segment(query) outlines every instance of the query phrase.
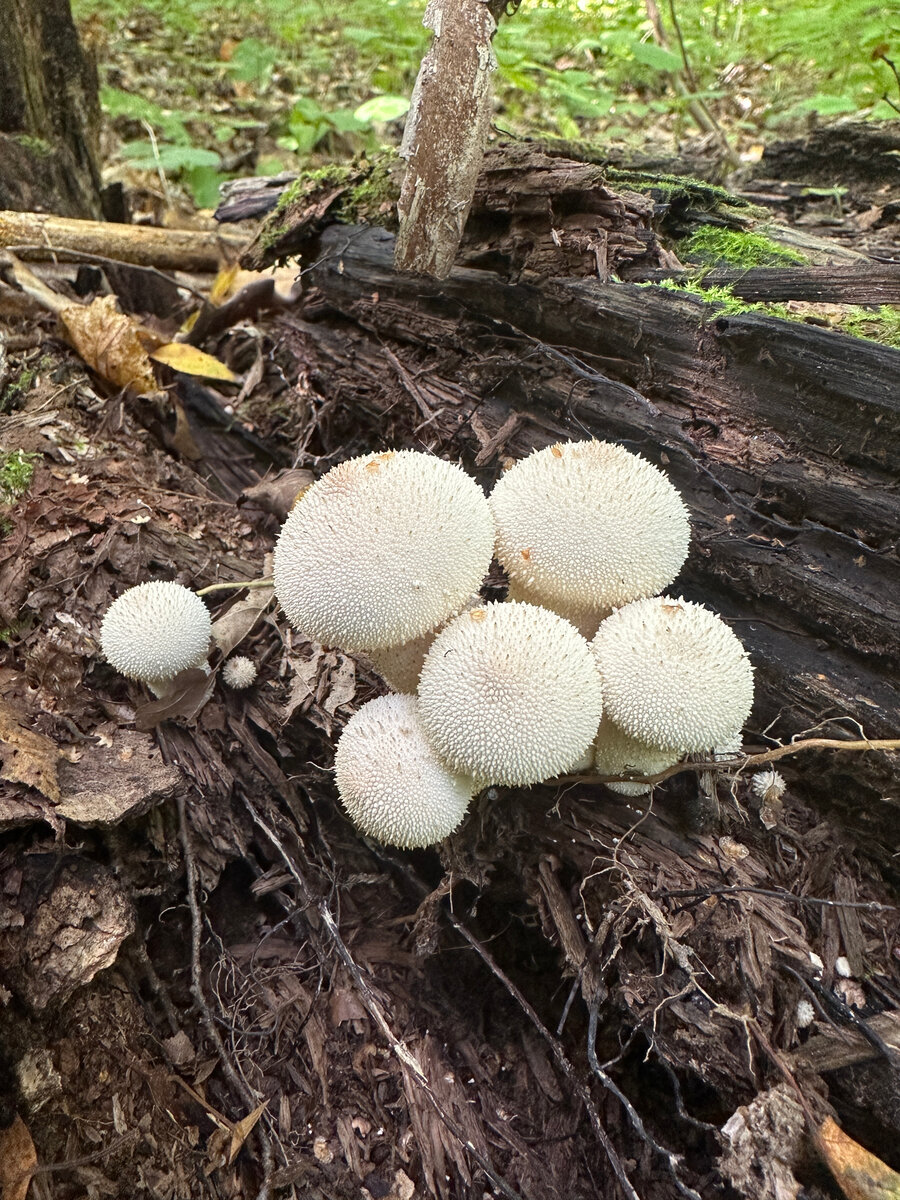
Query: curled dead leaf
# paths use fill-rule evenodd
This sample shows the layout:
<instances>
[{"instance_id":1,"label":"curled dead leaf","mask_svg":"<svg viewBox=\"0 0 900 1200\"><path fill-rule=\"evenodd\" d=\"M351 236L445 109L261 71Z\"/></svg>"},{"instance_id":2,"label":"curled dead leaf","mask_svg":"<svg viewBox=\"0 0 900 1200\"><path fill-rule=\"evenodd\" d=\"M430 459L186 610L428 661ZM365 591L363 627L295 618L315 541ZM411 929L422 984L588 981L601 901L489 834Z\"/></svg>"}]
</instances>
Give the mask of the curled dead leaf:
<instances>
[{"instance_id":1,"label":"curled dead leaf","mask_svg":"<svg viewBox=\"0 0 900 1200\"><path fill-rule=\"evenodd\" d=\"M70 304L61 309L59 317L75 349L88 366L109 382L120 388L132 388L141 395L156 390L156 383L151 364L142 340L140 327L133 319L118 311L115 296L107 295L97 298L90 305Z\"/></svg>"}]
</instances>

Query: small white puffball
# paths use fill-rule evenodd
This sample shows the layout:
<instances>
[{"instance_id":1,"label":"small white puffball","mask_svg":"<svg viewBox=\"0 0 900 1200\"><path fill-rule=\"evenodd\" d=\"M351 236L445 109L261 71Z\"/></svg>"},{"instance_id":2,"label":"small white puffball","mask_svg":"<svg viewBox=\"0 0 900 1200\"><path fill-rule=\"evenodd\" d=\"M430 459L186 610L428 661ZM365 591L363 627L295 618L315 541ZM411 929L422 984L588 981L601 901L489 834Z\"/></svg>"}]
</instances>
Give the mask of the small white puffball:
<instances>
[{"instance_id":1,"label":"small white puffball","mask_svg":"<svg viewBox=\"0 0 900 1200\"><path fill-rule=\"evenodd\" d=\"M175 582L155 581L138 585L125 591L107 610L101 626L101 647L106 658L115 669L128 677L144 681L158 694L164 691L169 681L185 669L205 666L211 633L210 615L202 599L189 589Z\"/></svg>"},{"instance_id":2,"label":"small white puffball","mask_svg":"<svg viewBox=\"0 0 900 1200\"><path fill-rule=\"evenodd\" d=\"M335 467L308 489L289 515L276 544L274 564L275 593L290 622L309 639L351 651L377 650L409 642L429 632L460 610L481 584L491 562L494 539L493 519L482 489L457 465L423 453L403 450L356 457Z\"/></svg>"},{"instance_id":3,"label":"small white puffball","mask_svg":"<svg viewBox=\"0 0 900 1200\"><path fill-rule=\"evenodd\" d=\"M603 717L594 744L594 771L600 775L615 775L634 774L652 776L675 764L681 756L676 752L663 750L649 745L629 736L616 726L608 717ZM630 796L644 795L652 791L650 784L636 783L606 783L606 787L619 794Z\"/></svg>"},{"instance_id":4,"label":"small white puffball","mask_svg":"<svg viewBox=\"0 0 900 1200\"><path fill-rule=\"evenodd\" d=\"M800 999L797 1004L796 1011L796 1024L799 1029L805 1029L812 1025L815 1018L815 1010L813 1005L808 999Z\"/></svg>"},{"instance_id":5,"label":"small white puffball","mask_svg":"<svg viewBox=\"0 0 900 1200\"><path fill-rule=\"evenodd\" d=\"M255 663L249 658L245 656L235 656L228 659L222 669L222 677L225 684L233 689L242 690L252 685L257 677L257 669Z\"/></svg>"},{"instance_id":6,"label":"small white puffball","mask_svg":"<svg viewBox=\"0 0 900 1200\"><path fill-rule=\"evenodd\" d=\"M852 969L850 964L848 958L844 956L840 956L835 961L834 966L835 974L842 978L847 979L852 978Z\"/></svg>"},{"instance_id":7,"label":"small white puffball","mask_svg":"<svg viewBox=\"0 0 900 1200\"><path fill-rule=\"evenodd\" d=\"M770 803L779 800L786 790L786 784L782 775L772 768L767 768L754 774L751 779L751 788L754 794L765 802Z\"/></svg>"},{"instance_id":8,"label":"small white puffball","mask_svg":"<svg viewBox=\"0 0 900 1200\"><path fill-rule=\"evenodd\" d=\"M706 752L734 737L740 731L750 712L753 698L753 671L742 645L727 624L716 614L697 604L667 597L654 597L629 603L602 622L591 645L603 684L606 713L624 732L649 744L680 754Z\"/></svg>"},{"instance_id":9,"label":"small white puffball","mask_svg":"<svg viewBox=\"0 0 900 1200\"><path fill-rule=\"evenodd\" d=\"M593 440L556 444L527 456L500 478L488 499L497 525L497 557L515 585L516 598L547 606L580 626L580 615L605 615L615 607L658 592L673 581L687 556L690 532L687 509L669 479L652 464L617 444Z\"/></svg>"},{"instance_id":10,"label":"small white puffball","mask_svg":"<svg viewBox=\"0 0 900 1200\"><path fill-rule=\"evenodd\" d=\"M442 841L461 823L475 790L474 780L452 773L439 762L426 738L419 720L416 697L392 694L371 700L362 706L348 722L337 743L335 762L336 782L340 798L351 820L363 832L385 844L408 848L426 847Z\"/></svg>"},{"instance_id":11,"label":"small white puffball","mask_svg":"<svg viewBox=\"0 0 900 1200\"><path fill-rule=\"evenodd\" d=\"M567 770L586 750L596 734L602 710L601 683L587 642L570 623L551 611L528 604L496 602L477 607L455 619L438 635L424 662L419 681L419 710L425 733L446 765L486 783L523 786L546 780Z\"/></svg>"}]
</instances>

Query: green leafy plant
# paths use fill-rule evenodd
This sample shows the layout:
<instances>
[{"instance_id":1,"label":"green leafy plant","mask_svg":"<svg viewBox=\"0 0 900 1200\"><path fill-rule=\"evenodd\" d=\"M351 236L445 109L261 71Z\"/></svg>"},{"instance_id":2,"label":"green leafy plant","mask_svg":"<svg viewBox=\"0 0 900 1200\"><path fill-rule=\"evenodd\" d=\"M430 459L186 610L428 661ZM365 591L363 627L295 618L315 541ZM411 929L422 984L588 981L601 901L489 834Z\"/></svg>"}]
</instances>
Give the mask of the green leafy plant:
<instances>
[{"instance_id":1,"label":"green leafy plant","mask_svg":"<svg viewBox=\"0 0 900 1200\"><path fill-rule=\"evenodd\" d=\"M40 454L26 452L22 450L13 450L0 455L0 505L11 505L26 492L33 478L36 462L41 458Z\"/></svg>"}]
</instances>

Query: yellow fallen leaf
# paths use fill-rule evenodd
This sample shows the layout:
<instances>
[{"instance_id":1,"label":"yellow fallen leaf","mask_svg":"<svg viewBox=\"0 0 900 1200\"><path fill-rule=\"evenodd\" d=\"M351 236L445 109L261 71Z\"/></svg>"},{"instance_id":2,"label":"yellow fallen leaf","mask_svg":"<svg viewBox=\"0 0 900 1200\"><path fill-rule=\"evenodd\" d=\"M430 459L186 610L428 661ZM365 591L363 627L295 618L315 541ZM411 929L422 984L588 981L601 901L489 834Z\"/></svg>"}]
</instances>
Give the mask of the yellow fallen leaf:
<instances>
[{"instance_id":1,"label":"yellow fallen leaf","mask_svg":"<svg viewBox=\"0 0 900 1200\"><path fill-rule=\"evenodd\" d=\"M60 310L59 317L75 349L88 366L108 381L121 388L131 387L140 394L156 391L156 383L151 364L141 339L141 329L133 319L118 311L115 296L108 295L97 298L90 305L68 304Z\"/></svg>"},{"instance_id":2,"label":"yellow fallen leaf","mask_svg":"<svg viewBox=\"0 0 900 1200\"><path fill-rule=\"evenodd\" d=\"M54 803L60 803L61 797L57 772L58 748L50 738L22 727L14 710L0 701L0 777L11 782L20 782L35 788Z\"/></svg>"},{"instance_id":3,"label":"yellow fallen leaf","mask_svg":"<svg viewBox=\"0 0 900 1200\"><path fill-rule=\"evenodd\" d=\"M231 1141L227 1160L229 1165L234 1161L245 1141L267 1107L268 1100L260 1105L239 1122L235 1123L231 1131Z\"/></svg>"},{"instance_id":4,"label":"yellow fallen leaf","mask_svg":"<svg viewBox=\"0 0 900 1200\"><path fill-rule=\"evenodd\" d=\"M25 1200L33 1173L37 1165L37 1157L33 1141L27 1127L17 1114L11 1125L4 1129L0 1129L0 1200Z\"/></svg>"},{"instance_id":5,"label":"yellow fallen leaf","mask_svg":"<svg viewBox=\"0 0 900 1200\"><path fill-rule=\"evenodd\" d=\"M218 359L186 343L174 342L161 346L150 355L152 359L185 374L233 382L239 378Z\"/></svg>"},{"instance_id":6,"label":"yellow fallen leaf","mask_svg":"<svg viewBox=\"0 0 900 1200\"><path fill-rule=\"evenodd\" d=\"M240 268L237 262L220 268L209 294L209 302L214 305L219 306L233 294L235 289L235 282L240 272Z\"/></svg>"},{"instance_id":7,"label":"yellow fallen leaf","mask_svg":"<svg viewBox=\"0 0 900 1200\"><path fill-rule=\"evenodd\" d=\"M832 1118L826 1118L816 1136L816 1143L835 1179L849 1200L900 1200L900 1175L875 1156L847 1136Z\"/></svg>"}]
</instances>

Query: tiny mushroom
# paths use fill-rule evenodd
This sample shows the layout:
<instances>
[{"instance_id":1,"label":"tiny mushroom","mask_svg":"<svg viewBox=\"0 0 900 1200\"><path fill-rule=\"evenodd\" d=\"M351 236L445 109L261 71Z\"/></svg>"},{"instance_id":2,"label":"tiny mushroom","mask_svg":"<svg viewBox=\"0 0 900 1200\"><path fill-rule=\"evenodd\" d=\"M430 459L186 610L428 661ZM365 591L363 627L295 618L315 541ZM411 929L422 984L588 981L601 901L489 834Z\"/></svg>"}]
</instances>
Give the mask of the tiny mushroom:
<instances>
[{"instance_id":1,"label":"tiny mushroom","mask_svg":"<svg viewBox=\"0 0 900 1200\"><path fill-rule=\"evenodd\" d=\"M662 596L643 599L624 606L602 622L591 645L603 684L606 713L623 732L646 743L677 754L706 752L738 735L749 715L753 698L753 676L751 664L738 638L718 615L698 604Z\"/></svg>"},{"instance_id":2,"label":"tiny mushroom","mask_svg":"<svg viewBox=\"0 0 900 1200\"><path fill-rule=\"evenodd\" d=\"M350 719L339 738L335 758L336 783L341 800L355 826L381 843L407 848L426 847L442 841L457 828L466 812L475 789L474 780L453 773L439 762L423 733L415 696L392 694L369 700Z\"/></svg>"},{"instance_id":3,"label":"tiny mushroom","mask_svg":"<svg viewBox=\"0 0 900 1200\"><path fill-rule=\"evenodd\" d=\"M477 592L490 565L494 539L493 519L481 488L455 464L423 453L406 450L361 456L341 463L315 483L290 513L275 546L275 592L291 623L310 639L351 651L379 650L411 641L429 632L461 610L473 592Z\"/></svg>"},{"instance_id":4,"label":"tiny mushroom","mask_svg":"<svg viewBox=\"0 0 900 1200\"><path fill-rule=\"evenodd\" d=\"M669 479L651 463L615 443L595 441L559 443L527 456L499 479L488 500L497 526L497 557L510 576L513 597L549 607L581 627L584 617L603 618L615 607L656 593L673 581L687 556L690 533L687 509Z\"/></svg>"},{"instance_id":5,"label":"tiny mushroom","mask_svg":"<svg viewBox=\"0 0 900 1200\"><path fill-rule=\"evenodd\" d=\"M140 584L127 590L106 610L101 627L101 647L106 658L116 670L130 678L144 681L157 696L166 695L173 678L182 671L197 667L205 668L211 632L210 614L202 599L189 589L175 582L156 581Z\"/></svg>"},{"instance_id":6,"label":"tiny mushroom","mask_svg":"<svg viewBox=\"0 0 900 1200\"><path fill-rule=\"evenodd\" d=\"M475 608L456 618L439 634L425 660L419 680L419 712L427 736L446 765L486 783L524 786L545 780L567 770L585 752L595 736L602 711L601 683L587 642L570 623L549 610L531 604L494 602Z\"/></svg>"},{"instance_id":7,"label":"tiny mushroom","mask_svg":"<svg viewBox=\"0 0 900 1200\"><path fill-rule=\"evenodd\" d=\"M230 658L226 661L222 669L222 677L225 684L236 690L242 690L252 685L257 677L257 669L255 664L249 657L238 655Z\"/></svg>"},{"instance_id":8,"label":"tiny mushroom","mask_svg":"<svg viewBox=\"0 0 900 1200\"><path fill-rule=\"evenodd\" d=\"M629 774L652 776L675 764L680 756L677 752L660 750L626 734L608 717L603 717L594 746L594 772L604 776L619 776ZM617 793L628 796L639 796L651 792L651 785L638 782L609 782L605 786Z\"/></svg>"}]
</instances>

